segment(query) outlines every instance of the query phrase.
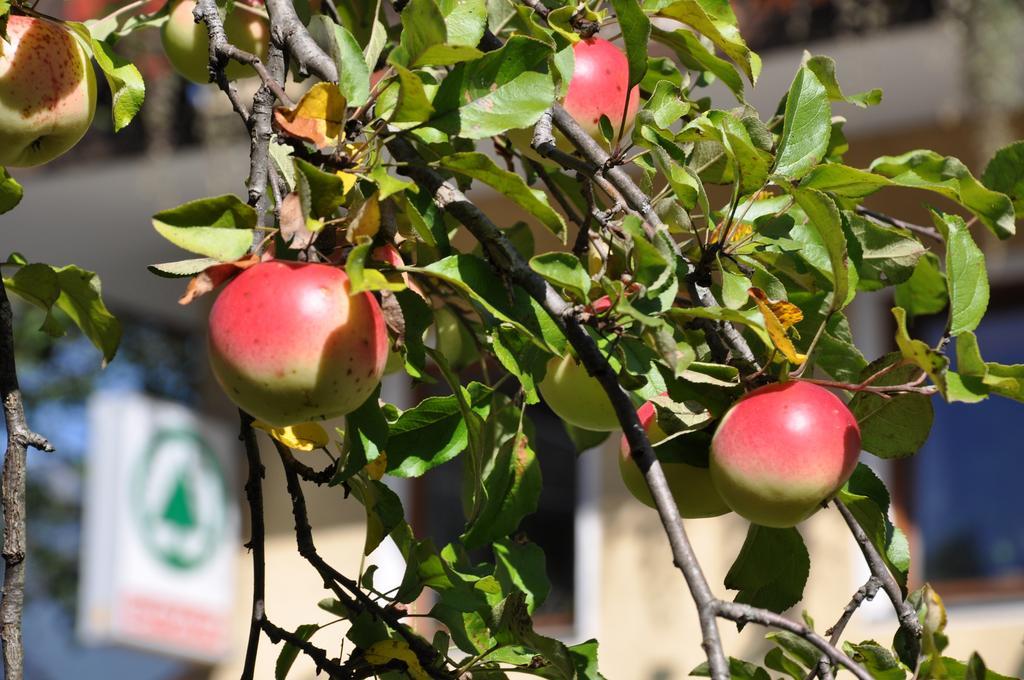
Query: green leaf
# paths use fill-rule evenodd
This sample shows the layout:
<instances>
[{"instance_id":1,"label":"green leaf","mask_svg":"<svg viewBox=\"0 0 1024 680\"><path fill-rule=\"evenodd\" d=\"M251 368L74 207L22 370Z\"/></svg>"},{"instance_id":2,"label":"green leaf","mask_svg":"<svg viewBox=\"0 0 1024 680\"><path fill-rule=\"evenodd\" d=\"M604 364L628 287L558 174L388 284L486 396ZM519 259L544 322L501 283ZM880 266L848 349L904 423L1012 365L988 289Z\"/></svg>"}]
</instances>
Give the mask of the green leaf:
<instances>
[{"instance_id":1,"label":"green leaf","mask_svg":"<svg viewBox=\"0 0 1024 680\"><path fill-rule=\"evenodd\" d=\"M811 57L806 51L804 66L812 71L825 88L827 95L831 101L843 101L864 108L879 104L882 99L882 90L877 88L867 91L851 95L844 95L838 82L835 70L836 66L834 60L826 56L817 56Z\"/></svg>"},{"instance_id":2,"label":"green leaf","mask_svg":"<svg viewBox=\"0 0 1024 680\"><path fill-rule=\"evenodd\" d=\"M0 214L6 213L19 204L23 196L23 187L7 172L6 168L0 167Z\"/></svg>"},{"instance_id":3,"label":"green leaf","mask_svg":"<svg viewBox=\"0 0 1024 680\"><path fill-rule=\"evenodd\" d=\"M940 353L930 348L927 344L920 340L910 338L906 324L906 311L899 307L893 307L892 312L897 324L896 341L898 347L904 358L925 371L943 393L945 389L944 374L948 366L948 359Z\"/></svg>"},{"instance_id":4,"label":"green leaf","mask_svg":"<svg viewBox=\"0 0 1024 680\"><path fill-rule=\"evenodd\" d=\"M527 610L531 614L545 601L551 587L546 572L546 560L543 550L534 543L522 543L509 539L493 542L493 547L495 563L495 576L502 585L503 589L510 592L515 588L525 593Z\"/></svg>"},{"instance_id":5,"label":"green leaf","mask_svg":"<svg viewBox=\"0 0 1024 680\"><path fill-rule=\"evenodd\" d=\"M875 680L905 680L907 673L905 668L890 650L870 640L856 644L845 642L842 649L855 661L863 666Z\"/></svg>"},{"instance_id":6,"label":"green leaf","mask_svg":"<svg viewBox=\"0 0 1024 680\"><path fill-rule=\"evenodd\" d=\"M344 438L346 456L343 464L332 480L332 484L337 484L348 480L368 464L378 459L389 443L389 425L379 403L380 393L379 384L372 394L355 410L346 416Z\"/></svg>"},{"instance_id":7,"label":"green leaf","mask_svg":"<svg viewBox=\"0 0 1024 680\"><path fill-rule=\"evenodd\" d=\"M784 125L779 144L774 172L790 179L800 179L824 158L828 146L831 129L831 112L825 88L816 75L808 68L802 67L794 78L787 97L784 118Z\"/></svg>"},{"instance_id":8,"label":"green leaf","mask_svg":"<svg viewBox=\"0 0 1024 680\"><path fill-rule=\"evenodd\" d=\"M799 532L794 528L783 529L769 528L751 524L740 552L725 578L725 588L739 591L734 601L768 609L775 612L782 612L801 600L810 565L809 556Z\"/></svg>"},{"instance_id":9,"label":"green leaf","mask_svg":"<svg viewBox=\"0 0 1024 680\"><path fill-rule=\"evenodd\" d=\"M629 88L641 82L647 69L647 61L651 31L651 22L640 6L638 0L611 0L625 44L627 58L629 66Z\"/></svg>"},{"instance_id":10,"label":"green leaf","mask_svg":"<svg viewBox=\"0 0 1024 680\"><path fill-rule=\"evenodd\" d=\"M108 310L103 302L100 281L96 274L73 265L56 268L41 264L31 264L25 266L10 279L4 279L4 285L27 300L49 312L55 307L65 313L103 354L104 365L112 360L117 350L122 332L121 324ZM48 315L43 328L52 335L59 335L63 333L58 322Z\"/></svg>"},{"instance_id":11,"label":"green leaf","mask_svg":"<svg viewBox=\"0 0 1024 680\"><path fill-rule=\"evenodd\" d=\"M729 657L729 667L731 680L771 680L770 676L765 669L751 663L733 657ZM704 661L690 672L690 676L707 677L711 676L710 670L708 662Z\"/></svg>"},{"instance_id":12,"label":"green leaf","mask_svg":"<svg viewBox=\"0 0 1024 680\"><path fill-rule=\"evenodd\" d=\"M849 408L857 419L861 430L862 449L884 459L903 458L914 455L926 441L933 422L933 408L929 396L914 393L883 396L866 392L857 392L850 401ZM905 384L920 375L920 367L913 365L906 365L895 369L871 383L880 386ZM877 372L903 359L901 353L891 353L869 364L860 374L859 381L863 381Z\"/></svg>"},{"instance_id":13,"label":"green leaf","mask_svg":"<svg viewBox=\"0 0 1024 680\"><path fill-rule=\"evenodd\" d=\"M815 646L803 638L793 633L786 631L769 632L765 637L776 644L790 660L797 662L805 669L814 668L820 657L820 653Z\"/></svg>"},{"instance_id":14,"label":"green leaf","mask_svg":"<svg viewBox=\"0 0 1024 680\"><path fill-rule=\"evenodd\" d=\"M654 40L667 46L675 52L683 66L691 70L708 72L719 78L735 95L740 102L744 101L744 85L740 74L730 62L717 56L703 44L697 36L688 30L667 31L655 26L652 30L652 36Z\"/></svg>"},{"instance_id":15,"label":"green leaf","mask_svg":"<svg viewBox=\"0 0 1024 680\"><path fill-rule=\"evenodd\" d=\"M983 680L1017 680L1010 676L1006 676L985 668L983 663L979 664L980 656L975 662L976 652L967 663L948 657L941 657L942 675L937 674L938 669L934 667L939 662L935 657L923 660L917 674L918 678L937 678L941 677L945 680L976 680L983 671Z\"/></svg>"},{"instance_id":16,"label":"green leaf","mask_svg":"<svg viewBox=\"0 0 1024 680\"><path fill-rule=\"evenodd\" d=\"M536 510L541 490L541 471L535 455L524 434L509 439L500 446L496 454L483 471L483 482L486 500L481 510L469 525L461 538L468 549L481 547L506 537L517 529L522 519Z\"/></svg>"},{"instance_id":17,"label":"green leaf","mask_svg":"<svg viewBox=\"0 0 1024 680\"><path fill-rule=\"evenodd\" d=\"M219 264L219 261L211 258L199 258L173 262L148 265L147 268L151 273L164 278L185 278L193 276L204 271L210 267Z\"/></svg>"},{"instance_id":18,"label":"green leaf","mask_svg":"<svg viewBox=\"0 0 1024 680\"><path fill-rule=\"evenodd\" d=\"M882 287L903 283L912 277L919 260L927 251L919 241L906 231L870 220L850 212L844 212L843 216L855 243L851 244L851 254L858 271L858 287L862 290L876 290Z\"/></svg>"},{"instance_id":19,"label":"green leaf","mask_svg":"<svg viewBox=\"0 0 1024 680\"><path fill-rule=\"evenodd\" d=\"M965 331L973 331L981 321L987 308L989 299L989 285L984 255L972 238L968 227L960 216L932 211L933 222L942 234L946 242L946 278L950 303L950 323L949 332L954 336Z\"/></svg>"},{"instance_id":20,"label":"green leaf","mask_svg":"<svg viewBox=\"0 0 1024 680\"><path fill-rule=\"evenodd\" d=\"M578 301L587 301L591 283L590 277L584 266L574 254L566 252L550 252L534 256L529 263L532 269L554 285L571 291Z\"/></svg>"},{"instance_id":21,"label":"green leaf","mask_svg":"<svg viewBox=\"0 0 1024 680\"><path fill-rule=\"evenodd\" d=\"M553 209L548 202L547 195L542 191L530 188L520 175L498 167L488 156L477 152L464 152L448 155L440 160L440 165L446 169L481 181L512 200L537 219L564 242L566 237L566 226L560 214Z\"/></svg>"},{"instance_id":22,"label":"green leaf","mask_svg":"<svg viewBox=\"0 0 1024 680\"><path fill-rule=\"evenodd\" d=\"M393 65L399 80L397 100L390 120L395 123L420 123L428 120L434 112L434 108L425 91L423 82L419 75L399 65Z\"/></svg>"},{"instance_id":23,"label":"green leaf","mask_svg":"<svg viewBox=\"0 0 1024 680\"><path fill-rule=\"evenodd\" d=\"M145 99L145 84L139 71L132 63L114 51L112 45L108 42L95 39L84 24L73 22L67 22L70 27L89 43L93 57L105 76L112 95L112 114L114 131L117 132L130 123L141 108Z\"/></svg>"},{"instance_id":24,"label":"green leaf","mask_svg":"<svg viewBox=\"0 0 1024 680\"><path fill-rule=\"evenodd\" d=\"M891 179L894 185L929 190L956 201L976 215L980 221L1002 240L1015 233L1014 209L1009 197L1001 193L988 189L975 178L961 161L953 157L944 157L934 151L916 150L897 156L880 157L871 163L870 170Z\"/></svg>"},{"instance_id":25,"label":"green leaf","mask_svg":"<svg viewBox=\"0 0 1024 680\"><path fill-rule=\"evenodd\" d=\"M362 475L357 475L350 478L348 482L353 494L365 508L367 519L363 556L368 555L397 527L404 521L404 513L400 499L397 494L381 481L366 478Z\"/></svg>"},{"instance_id":26,"label":"green leaf","mask_svg":"<svg viewBox=\"0 0 1024 680\"><path fill-rule=\"evenodd\" d=\"M415 407L406 411L389 427L387 473L399 477L418 477L431 469L452 459L464 450L468 444L468 430L458 399L455 395L439 397L428 397ZM468 390L468 399L473 407L477 407L489 398L490 391L474 382Z\"/></svg>"},{"instance_id":27,"label":"green leaf","mask_svg":"<svg viewBox=\"0 0 1024 680\"><path fill-rule=\"evenodd\" d=\"M291 668L301 651L299 647L290 642L285 642L278 656L275 666L274 676L276 680L285 680ZM304 641L308 641L319 628L318 624L302 624L296 628L294 632L295 636Z\"/></svg>"},{"instance_id":28,"label":"green leaf","mask_svg":"<svg viewBox=\"0 0 1024 680\"><path fill-rule=\"evenodd\" d=\"M360 107L368 100L370 89L370 69L363 57L363 52L355 38L344 26L336 23L325 15L320 14L313 17L310 23L321 25L316 29L311 25L310 30L317 30L330 37L328 41L330 52L338 70L338 86L349 107Z\"/></svg>"},{"instance_id":29,"label":"green leaf","mask_svg":"<svg viewBox=\"0 0 1024 680\"><path fill-rule=\"evenodd\" d=\"M816 190L797 187L790 191L807 216L809 224L813 226L827 252L832 274L833 292L831 307L834 310L842 309L850 300L855 292L850 286L850 274L846 238L842 228L841 217L835 202L826 194Z\"/></svg>"},{"instance_id":30,"label":"green leaf","mask_svg":"<svg viewBox=\"0 0 1024 680\"><path fill-rule=\"evenodd\" d=\"M188 202L175 208L159 212L152 217L153 227L165 238L183 249L225 262L235 261L247 253L253 241L253 229L256 225L256 211L232 194Z\"/></svg>"},{"instance_id":31,"label":"green leaf","mask_svg":"<svg viewBox=\"0 0 1024 680\"><path fill-rule=\"evenodd\" d=\"M829 192L837 196L852 198L861 198L869 195L884 187L893 185L891 181L884 176L838 163L824 163L815 167L802 180L800 186L806 188L811 188Z\"/></svg>"},{"instance_id":32,"label":"green leaf","mask_svg":"<svg viewBox=\"0 0 1024 680\"><path fill-rule=\"evenodd\" d=\"M905 594L910 564L909 553L904 550L905 538L889 519L890 495L884 484L867 465L860 463L849 480L836 496L851 512L881 556Z\"/></svg>"},{"instance_id":33,"label":"green leaf","mask_svg":"<svg viewBox=\"0 0 1024 680\"><path fill-rule=\"evenodd\" d=\"M1011 199L1015 210L1024 216L1024 140L1013 143L997 151L994 157L990 160L981 177L981 182L991 190L1005 194Z\"/></svg>"},{"instance_id":34,"label":"green leaf","mask_svg":"<svg viewBox=\"0 0 1024 680\"><path fill-rule=\"evenodd\" d=\"M442 82L434 101L437 114L429 124L449 134L471 139L481 139L503 133L508 130L532 126L555 100L554 81L547 64L554 50L546 43L519 35L513 35L503 47L472 62L457 66Z\"/></svg>"},{"instance_id":35,"label":"green leaf","mask_svg":"<svg viewBox=\"0 0 1024 680\"><path fill-rule=\"evenodd\" d=\"M565 339L549 315L521 287L508 285L500 279L489 264L480 258L470 255L454 255L413 270L426 274L437 276L459 288L479 303L491 314L525 332L541 347L555 353L559 353L567 347Z\"/></svg>"},{"instance_id":36,"label":"green leaf","mask_svg":"<svg viewBox=\"0 0 1024 680\"><path fill-rule=\"evenodd\" d=\"M655 124L664 130L667 130L691 109L691 103L687 101L679 86L664 80L658 82L652 94L643 105L643 110L649 111Z\"/></svg>"},{"instance_id":37,"label":"green leaf","mask_svg":"<svg viewBox=\"0 0 1024 680\"><path fill-rule=\"evenodd\" d=\"M761 61L757 54L749 49L740 34L735 17L729 3L718 0L679 0L666 6L663 2L657 0L645 2L645 7L649 8L653 4L659 15L673 19L689 25L708 38L742 69L752 83L756 82L761 69Z\"/></svg>"},{"instance_id":38,"label":"green leaf","mask_svg":"<svg viewBox=\"0 0 1024 680\"><path fill-rule=\"evenodd\" d=\"M304 203L308 205L308 216L314 218L332 218L345 199L344 181L335 173L326 172L314 165L302 159L296 158L294 162L295 171L294 175L296 188Z\"/></svg>"},{"instance_id":39,"label":"green leaf","mask_svg":"<svg viewBox=\"0 0 1024 680\"><path fill-rule=\"evenodd\" d=\"M485 0L437 0L445 21L448 44L475 47L480 43L483 36L487 20L487 5Z\"/></svg>"},{"instance_id":40,"label":"green leaf","mask_svg":"<svg viewBox=\"0 0 1024 680\"><path fill-rule=\"evenodd\" d=\"M937 257L932 252L927 252L918 261L910 278L895 287L895 305L905 308L911 317L921 316L938 313L945 309L948 303L948 293L944 274L940 270Z\"/></svg>"}]
</instances>

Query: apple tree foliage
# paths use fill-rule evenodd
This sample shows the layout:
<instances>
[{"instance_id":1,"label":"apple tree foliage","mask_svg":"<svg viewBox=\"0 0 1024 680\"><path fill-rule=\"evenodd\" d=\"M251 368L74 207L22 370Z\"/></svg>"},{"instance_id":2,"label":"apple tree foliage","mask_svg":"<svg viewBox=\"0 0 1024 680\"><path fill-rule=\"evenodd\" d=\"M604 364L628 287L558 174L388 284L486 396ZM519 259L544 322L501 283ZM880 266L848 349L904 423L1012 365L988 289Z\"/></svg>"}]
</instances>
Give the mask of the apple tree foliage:
<instances>
[{"instance_id":1,"label":"apple tree foliage","mask_svg":"<svg viewBox=\"0 0 1024 680\"><path fill-rule=\"evenodd\" d=\"M543 480L533 425L523 409L536 402L548 359L570 351L565 319L582 328L635 406L667 392L675 406L657 409L668 439L654 448L661 459L707 466L707 437L730 404L757 384L799 376L844 390L869 454L886 460L913 456L929 436L933 398L972 403L995 397L1024 401L1024 366L988 363L974 333L986 311L990 290L977 232L1010 238L1024 200L1024 141L1004 148L977 177L958 159L927 150L898 151L858 168L843 160L849 145L833 103L876 106L882 92L846 93L831 58L806 54L774 111L757 111L745 100L761 69L760 58L746 46L728 3L713 0L616 0L579 5L498 0L409 0L392 6L344 0L322 15L297 0L293 15L268 2L275 31L267 78L299 80L306 93L295 103L267 86L240 110L255 141L247 200L232 196L201 198L153 215L153 227L192 258L149 267L159 276L189 278L185 302L212 290L261 257L335 262L346 269L354 290L375 292L384 310L400 366L413 380L444 385L445 392L403 410L372 396L333 434L313 423L269 430L292 474L338 488L338 502L365 506L367 554L390 536L408 562L398 590L378 593L371 568L352 580L338 573L321 609L349 622L344 659L328 659L342 629L311 623L293 631L262 628L282 649L275 674L282 679L301 652L334 677L504 677L512 671L553 678L597 678L598 641L569 646L535 632L530 617L549 592L543 551L517 530L522 519L536 510ZM1000 678L975 655L965 663L943 656L945 614L930 587L907 593L910 558L906 537L889 519L889 491L863 463L837 497L884 566L876 578L895 582L897 603L920 625L903 625L894 642L836 642L835 651L875 678ZM643 100L635 123L621 140L605 119L600 149L538 143L544 162L521 141L546 128L573 72L573 43L599 27L620 39ZM811 558L798 530L752 527L724 583L739 604L778 614L801 603ZM119 336L91 272L31 263L13 254L4 265L6 289L81 326L110 360ZM388 478L418 478L443 465L461 465L464 531L443 547L413 532ZM166 22L167 7L151 15L122 14L76 25L114 90L116 127L126 124L142 103L139 73L116 53L121 36ZM725 675L711 663L694 671L714 677L764 678L832 673L807 621L768 634L773 649L762 659L731 660ZM894 352L868 358L855 346L846 309L858 294L888 289L893 297ZM864 207L865 199L893 188L918 189L923 225L901 222ZM427 591L441 632L424 641L396 618ZM483 185L518 208L530 223L513 222L504 214L484 215L459 192ZM944 311L949 315L945 333L935 347L912 336L909 320ZM440 317L459 322L458 351L432 344L430 329ZM0 210L15 207L23 189L5 171L0 176ZM384 243L397 246L405 266L379 262L371 253ZM569 428L582 453L607 436ZM534 236L541 228L566 246L538 249ZM763 619L721 606L717 616L764 624ZM330 451L323 470L310 468L311 450ZM721 82L730 93L712 101L706 87ZM43 330L58 332L60 321L49 316Z\"/></svg>"}]
</instances>

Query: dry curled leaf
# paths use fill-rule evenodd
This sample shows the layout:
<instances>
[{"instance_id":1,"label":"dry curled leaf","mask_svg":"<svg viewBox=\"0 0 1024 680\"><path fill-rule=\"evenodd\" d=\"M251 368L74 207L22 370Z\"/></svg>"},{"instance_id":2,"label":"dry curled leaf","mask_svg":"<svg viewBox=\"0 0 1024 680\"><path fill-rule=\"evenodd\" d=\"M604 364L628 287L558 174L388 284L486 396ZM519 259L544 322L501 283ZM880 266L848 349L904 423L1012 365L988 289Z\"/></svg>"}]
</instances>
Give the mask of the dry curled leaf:
<instances>
[{"instance_id":1,"label":"dry curled leaf","mask_svg":"<svg viewBox=\"0 0 1024 680\"><path fill-rule=\"evenodd\" d=\"M323 225L322 221L307 218L302 208L302 202L298 193L293 192L285 196L281 203L280 216L280 228L281 238L294 250L303 250L309 247L315 239Z\"/></svg>"},{"instance_id":2,"label":"dry curled leaf","mask_svg":"<svg viewBox=\"0 0 1024 680\"><path fill-rule=\"evenodd\" d=\"M793 304L786 301L771 301L761 288L751 287L748 292L764 318L766 330L773 344L786 358L791 364L800 365L806 360L806 355L798 352L787 334L786 330L803 319L802 311Z\"/></svg>"},{"instance_id":3,"label":"dry curled leaf","mask_svg":"<svg viewBox=\"0 0 1024 680\"><path fill-rule=\"evenodd\" d=\"M291 109L279 107L274 110L274 120L278 128L290 136L310 142L319 148L323 148L337 145L344 126L347 102L336 85L329 83L317 83L304 94L296 106Z\"/></svg>"},{"instance_id":4,"label":"dry curled leaf","mask_svg":"<svg viewBox=\"0 0 1024 680\"><path fill-rule=\"evenodd\" d=\"M259 258L255 256L251 256L234 262L216 264L194 276L189 282L185 292L177 302L182 305L188 305L197 298L214 290L223 283L242 271L259 262Z\"/></svg>"}]
</instances>

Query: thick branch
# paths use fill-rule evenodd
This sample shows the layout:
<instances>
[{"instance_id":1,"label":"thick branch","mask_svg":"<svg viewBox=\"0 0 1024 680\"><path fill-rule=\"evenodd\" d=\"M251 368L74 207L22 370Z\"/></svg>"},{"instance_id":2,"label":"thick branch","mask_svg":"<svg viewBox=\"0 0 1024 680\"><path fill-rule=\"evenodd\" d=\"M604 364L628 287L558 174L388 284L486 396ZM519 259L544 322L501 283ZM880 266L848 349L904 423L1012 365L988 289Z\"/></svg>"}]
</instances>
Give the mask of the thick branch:
<instances>
[{"instance_id":1,"label":"thick branch","mask_svg":"<svg viewBox=\"0 0 1024 680\"><path fill-rule=\"evenodd\" d=\"M493 263L540 303L564 333L587 371L597 379L608 394L629 445L632 456L644 475L671 546L675 564L682 572L698 609L705 648L713 680L728 680L729 672L715 619L714 598L687 536L675 502L668 487L664 474L628 395L621 387L613 370L595 342L573 316L573 308L544 279L534 272L497 226L452 184L427 167L409 142L397 136L388 142L388 147L395 159L403 163L402 171L433 196L436 204L460 221L480 242Z\"/></svg>"},{"instance_id":2,"label":"thick branch","mask_svg":"<svg viewBox=\"0 0 1024 680\"><path fill-rule=\"evenodd\" d=\"M738 623L753 623L790 632L801 637L816 647L834 663L845 667L861 680L872 680L872 676L862 667L828 641L804 625L768 610L756 608L741 603L718 601L717 612L719 616Z\"/></svg>"},{"instance_id":3,"label":"thick branch","mask_svg":"<svg viewBox=\"0 0 1024 680\"><path fill-rule=\"evenodd\" d=\"M917 614L913 607L904 600L901 589L869 537L857 521L853 513L837 498L834 503L848 526L863 555L872 575L879 580L882 588L890 600L896 612L900 627L905 631L908 644L913 647L909 650L914 659L918 656L922 627Z\"/></svg>"},{"instance_id":4,"label":"thick branch","mask_svg":"<svg viewBox=\"0 0 1024 680\"><path fill-rule=\"evenodd\" d=\"M52 451L53 447L46 439L30 430L26 421L16 370L14 349L12 309L4 285L0 282L0 395L2 399L7 435L7 443L1 488L4 525L2 553L5 565L0 614L0 637L2 643L6 680L20 680L23 676L22 616L23 612L26 545L26 464L27 450L29 446L45 451Z\"/></svg>"},{"instance_id":5,"label":"thick branch","mask_svg":"<svg viewBox=\"0 0 1024 680\"><path fill-rule=\"evenodd\" d=\"M301 21L296 12L291 0L266 0L266 6L271 22L271 36L275 45L286 50L296 61L301 73L314 75L325 81L338 82L338 71L333 59L319 47Z\"/></svg>"},{"instance_id":6,"label":"thick branch","mask_svg":"<svg viewBox=\"0 0 1024 680\"><path fill-rule=\"evenodd\" d=\"M264 536L265 532L263 506L262 480L265 476L265 469L260 459L258 446L252 426L253 417L240 410L240 431L239 438L244 444L248 466L248 477L245 488L250 514L251 537L246 546L251 551L253 566L253 590L250 628L241 680L253 680L260 636L260 628L265 616L265 563Z\"/></svg>"}]
</instances>

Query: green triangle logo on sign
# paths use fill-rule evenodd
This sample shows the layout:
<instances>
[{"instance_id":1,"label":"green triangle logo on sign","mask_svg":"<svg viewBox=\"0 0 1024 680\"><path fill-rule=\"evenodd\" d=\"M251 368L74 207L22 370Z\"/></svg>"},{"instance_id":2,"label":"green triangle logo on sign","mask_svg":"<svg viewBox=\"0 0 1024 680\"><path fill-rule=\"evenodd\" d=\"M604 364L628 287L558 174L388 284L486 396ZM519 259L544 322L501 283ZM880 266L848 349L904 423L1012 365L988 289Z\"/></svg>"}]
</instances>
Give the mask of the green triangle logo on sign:
<instances>
[{"instance_id":1,"label":"green triangle logo on sign","mask_svg":"<svg viewBox=\"0 0 1024 680\"><path fill-rule=\"evenodd\" d=\"M195 529L196 521L193 511L188 476L186 470L180 470L175 481L172 492L162 515L164 520L183 529Z\"/></svg>"}]
</instances>

